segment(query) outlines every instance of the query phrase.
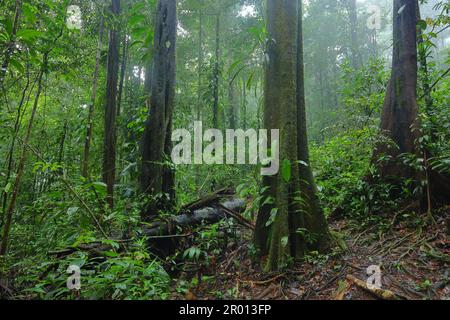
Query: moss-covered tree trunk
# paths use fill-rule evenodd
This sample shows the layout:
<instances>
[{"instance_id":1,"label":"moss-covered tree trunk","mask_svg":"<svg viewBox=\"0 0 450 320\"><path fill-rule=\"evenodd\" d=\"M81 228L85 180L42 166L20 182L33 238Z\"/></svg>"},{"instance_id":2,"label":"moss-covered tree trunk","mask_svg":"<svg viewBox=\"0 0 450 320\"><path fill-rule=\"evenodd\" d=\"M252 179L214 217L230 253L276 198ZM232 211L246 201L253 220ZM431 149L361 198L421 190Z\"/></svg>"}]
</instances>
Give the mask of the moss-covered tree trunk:
<instances>
[{"instance_id":1,"label":"moss-covered tree trunk","mask_svg":"<svg viewBox=\"0 0 450 320\"><path fill-rule=\"evenodd\" d=\"M268 0L268 27L269 39L265 75L265 104L264 125L265 129L280 129L280 142L271 141L271 148L277 142L280 147L280 160L282 167L279 175L264 177L265 198L271 200L262 207L258 216L255 237L255 243L261 255L267 258L266 270L277 270L283 267L287 257L301 259L308 248L307 237L308 233L318 232L317 237L326 239L312 244L313 248L319 247L323 243L327 243L327 226L318 204L311 171L299 167L298 157L308 160L308 154L304 107L304 102L301 97L304 96L302 73L303 68L302 53L302 47L297 51L297 42L303 39L296 37L302 26L298 26L298 1L282 0ZM301 189L309 199L303 202ZM306 181L301 183L301 177Z\"/></svg>"},{"instance_id":2,"label":"moss-covered tree trunk","mask_svg":"<svg viewBox=\"0 0 450 320\"><path fill-rule=\"evenodd\" d=\"M140 182L142 192L151 195L168 194L173 201L174 194L174 174L167 164L171 153L172 146L171 142L172 122L172 117L174 105L176 69L176 41L177 23L176 0L158 0L154 44L154 53L151 84L151 94L149 104L149 115L146 124L142 144L142 162ZM154 214L154 206L149 206L144 215Z\"/></svg>"},{"instance_id":3,"label":"moss-covered tree trunk","mask_svg":"<svg viewBox=\"0 0 450 320\"><path fill-rule=\"evenodd\" d=\"M393 55L392 72L385 99L381 120L381 131L397 145L393 147L386 143L380 143L377 147L375 153L375 160L381 155L391 156L392 160L383 162L379 167L379 172L384 180L395 182L410 178L416 178L416 173L409 167L399 161L398 156L405 153L417 154L418 150L415 141L418 135L416 128L418 127L417 118L418 114L417 93L417 73L418 69L417 60L417 13L415 0L394 0Z\"/></svg>"}]
</instances>

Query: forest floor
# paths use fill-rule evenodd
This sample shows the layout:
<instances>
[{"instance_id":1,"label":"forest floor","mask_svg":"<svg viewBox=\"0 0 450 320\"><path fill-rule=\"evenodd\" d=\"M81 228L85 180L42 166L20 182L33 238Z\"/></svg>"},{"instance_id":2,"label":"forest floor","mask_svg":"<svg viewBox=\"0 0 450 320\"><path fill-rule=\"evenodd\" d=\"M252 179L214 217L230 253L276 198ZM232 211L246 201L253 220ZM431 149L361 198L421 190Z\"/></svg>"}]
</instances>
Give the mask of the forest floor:
<instances>
[{"instance_id":1,"label":"forest floor","mask_svg":"<svg viewBox=\"0 0 450 320\"><path fill-rule=\"evenodd\" d=\"M357 300L378 299L375 296L348 280L349 275L361 280L366 284L368 266L379 265L381 270L382 289L391 291L403 299L419 300L426 299L450 299L450 247L447 233L446 218L450 213L450 207L447 207L436 220L437 224L430 224L420 230L401 221L387 233L378 232L376 226L365 228L356 228L354 223L339 220L331 223L332 233L342 235L341 249L330 255L310 257L306 262L297 264L282 273L264 274L250 254L250 236L245 240L228 245L227 249L216 261L208 277L185 295L174 293L172 299L203 300L225 299L290 300Z\"/></svg>"}]
</instances>

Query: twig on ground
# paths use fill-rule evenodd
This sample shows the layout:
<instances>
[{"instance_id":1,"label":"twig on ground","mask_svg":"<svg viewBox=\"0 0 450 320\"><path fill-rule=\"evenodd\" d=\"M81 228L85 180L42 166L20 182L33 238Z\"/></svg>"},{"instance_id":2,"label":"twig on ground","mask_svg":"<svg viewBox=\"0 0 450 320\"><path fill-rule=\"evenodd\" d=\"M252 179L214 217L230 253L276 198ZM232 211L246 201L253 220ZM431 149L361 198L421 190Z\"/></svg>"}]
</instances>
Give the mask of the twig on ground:
<instances>
[{"instance_id":1,"label":"twig on ground","mask_svg":"<svg viewBox=\"0 0 450 320\"><path fill-rule=\"evenodd\" d=\"M358 287L373 295L378 298L382 300L401 300L406 298L404 297L403 297L393 292L388 290L384 290L376 287L367 285L364 281L360 280L355 277L351 275L347 275L346 279Z\"/></svg>"}]
</instances>

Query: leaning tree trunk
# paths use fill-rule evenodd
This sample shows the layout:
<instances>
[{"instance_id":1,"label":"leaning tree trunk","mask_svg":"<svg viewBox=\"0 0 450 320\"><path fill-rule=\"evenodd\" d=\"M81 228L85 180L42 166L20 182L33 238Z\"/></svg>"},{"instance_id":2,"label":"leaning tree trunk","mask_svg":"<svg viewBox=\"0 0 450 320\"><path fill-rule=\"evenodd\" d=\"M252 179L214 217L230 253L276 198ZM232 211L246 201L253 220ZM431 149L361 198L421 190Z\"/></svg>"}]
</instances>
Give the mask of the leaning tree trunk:
<instances>
[{"instance_id":1,"label":"leaning tree trunk","mask_svg":"<svg viewBox=\"0 0 450 320\"><path fill-rule=\"evenodd\" d=\"M1 208L3 213L6 211L6 207L8 198L8 193L6 192L7 186L9 183L12 175L14 160L14 154L16 143L17 137L19 133L20 128L23 114L23 107L24 107L28 89L29 89L30 85L30 65L31 64L27 63L27 79L26 84L22 91L21 99L18 105L11 142L5 163L7 163L6 168L6 175L4 184L3 188L2 199L2 204ZM0 219L0 229L3 225L3 215Z\"/></svg>"},{"instance_id":2,"label":"leaning tree trunk","mask_svg":"<svg viewBox=\"0 0 450 320\"><path fill-rule=\"evenodd\" d=\"M118 25L117 26L116 22L112 24L109 35L109 50L108 57L107 80L106 96L105 119L104 147L103 162L103 180L107 186L107 202L111 209L114 205L114 189L116 174L116 132L118 77L119 67L119 49L120 45ZM115 17L118 18L120 14L120 0L112 0L112 12Z\"/></svg>"},{"instance_id":3,"label":"leaning tree trunk","mask_svg":"<svg viewBox=\"0 0 450 320\"><path fill-rule=\"evenodd\" d=\"M167 164L167 156L170 156L172 147L171 144L172 116L174 107L176 68L176 61L175 57L176 49L177 16L176 9L176 0L158 0L154 44L154 57L152 71L150 107L148 119L145 126L145 130L142 143L142 164L140 181L141 191L149 195L168 194L172 197L174 196L174 174ZM156 212L151 212L153 208L150 206L143 213L145 217Z\"/></svg>"},{"instance_id":4,"label":"leaning tree trunk","mask_svg":"<svg viewBox=\"0 0 450 320\"><path fill-rule=\"evenodd\" d=\"M48 66L48 52L44 54L44 55L42 64L39 73L37 84L37 89L30 117L23 142L21 153L12 190L11 195L7 209L5 213L5 220L0 247L0 257L6 255L8 246L9 236L11 230L13 215L16 205L21 185L28 154L28 146L31 136L35 117L38 109L39 101L43 88L43 75Z\"/></svg>"},{"instance_id":5,"label":"leaning tree trunk","mask_svg":"<svg viewBox=\"0 0 450 320\"><path fill-rule=\"evenodd\" d=\"M395 143L395 148L388 143L382 142L377 146L374 159L378 159L382 155L390 156L392 160L383 162L379 166L379 173L384 180L399 183L403 180L410 178L415 179L417 174L409 167L405 165L398 159L399 155L406 153L415 154L419 153L415 141L418 136L418 129L417 79L417 13L415 0L394 0L394 28L392 73L385 99L381 120L381 132Z\"/></svg>"},{"instance_id":6,"label":"leaning tree trunk","mask_svg":"<svg viewBox=\"0 0 450 320\"><path fill-rule=\"evenodd\" d=\"M299 165L300 185L300 190L302 211L305 215L304 222L307 230L317 236L314 241L308 243L308 249L312 250L325 251L329 248L329 239L330 241L328 226L325 216L320 204L310 162L308 142L306 112L305 88L304 75L304 60L302 8L302 0L298 0L298 20L297 43L297 101L298 133L297 139L298 147L298 160L302 161ZM298 220L297 224L300 228L302 221Z\"/></svg>"}]
</instances>

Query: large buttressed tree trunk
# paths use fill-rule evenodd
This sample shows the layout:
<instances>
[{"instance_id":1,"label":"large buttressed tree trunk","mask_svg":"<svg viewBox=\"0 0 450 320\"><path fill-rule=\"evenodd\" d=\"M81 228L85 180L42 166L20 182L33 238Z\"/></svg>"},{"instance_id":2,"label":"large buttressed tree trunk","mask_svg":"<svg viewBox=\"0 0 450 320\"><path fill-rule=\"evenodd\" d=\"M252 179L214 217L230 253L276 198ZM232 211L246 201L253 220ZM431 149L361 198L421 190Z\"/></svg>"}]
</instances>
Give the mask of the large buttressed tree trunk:
<instances>
[{"instance_id":1,"label":"large buttressed tree trunk","mask_svg":"<svg viewBox=\"0 0 450 320\"><path fill-rule=\"evenodd\" d=\"M307 170L299 169L298 158L300 154L306 160L308 152L304 145L299 146L299 142L306 144L306 134L303 122L304 114L299 112L297 81L303 83L303 79L297 78L297 68L300 51L297 50L298 5L297 1L285 0L268 0L268 31L269 35L268 54L265 73L265 106L264 125L265 129L280 129L280 162L284 163L283 168L277 176L264 177L265 194L266 198L270 197L274 202L264 205L260 210L257 221L255 237L255 243L262 257L268 256L266 270L276 270L282 268L287 256L297 259L301 259L310 247L305 240L306 233L318 231L327 228L323 214L319 223L315 223L315 217L307 218L312 211L316 200L312 174L308 177ZM314 201L303 201L301 191L303 187L304 195ZM290 167L289 179L285 175L286 167ZM299 119L303 119L300 124L303 133L299 134ZM318 243L311 243L312 247L318 247ZM306 182L312 184L306 188ZM300 178L299 174L306 175ZM302 205L309 202L308 206ZM271 141L272 147L275 141ZM321 213L317 206L317 212ZM323 235L321 231L318 237ZM307 181L302 183L301 179Z\"/></svg>"},{"instance_id":2,"label":"large buttressed tree trunk","mask_svg":"<svg viewBox=\"0 0 450 320\"><path fill-rule=\"evenodd\" d=\"M107 186L108 202L109 206L112 208L114 204L114 187L116 175L116 128L117 106L118 77L119 69L119 49L120 45L119 34L118 18L120 14L120 0L112 0L112 12L115 18L111 25L111 28L109 34L109 49L108 54L107 77L106 99L105 116L104 151L103 158L103 180Z\"/></svg>"},{"instance_id":3,"label":"large buttressed tree trunk","mask_svg":"<svg viewBox=\"0 0 450 320\"><path fill-rule=\"evenodd\" d=\"M176 67L176 43L177 23L176 0L159 0L157 6L157 11L154 44L154 55L152 72L151 91L149 116L146 125L142 143L142 164L140 182L142 192L151 195L155 195L163 193L169 195L173 201L174 195L174 172L167 164L171 153L172 145L171 139L172 129L172 116L174 107L175 93ZM146 215L155 212L145 212Z\"/></svg>"},{"instance_id":4,"label":"large buttressed tree trunk","mask_svg":"<svg viewBox=\"0 0 450 320\"><path fill-rule=\"evenodd\" d=\"M392 157L392 161L383 162L380 166L379 171L383 179L387 179L395 182L399 179L414 178L416 173L399 161L398 156L405 153L417 154L416 139L418 134L417 127L418 106L417 101L417 73L418 69L417 60L417 13L415 0L394 0L393 58L391 78L387 90L381 120L381 131L396 144L398 148L390 146L385 143L380 143L375 152L375 159L384 154Z\"/></svg>"}]
</instances>

